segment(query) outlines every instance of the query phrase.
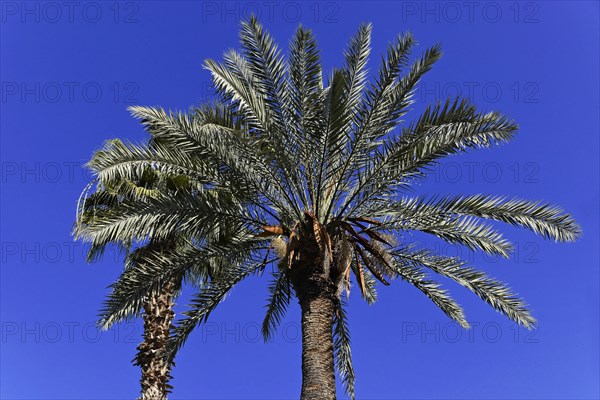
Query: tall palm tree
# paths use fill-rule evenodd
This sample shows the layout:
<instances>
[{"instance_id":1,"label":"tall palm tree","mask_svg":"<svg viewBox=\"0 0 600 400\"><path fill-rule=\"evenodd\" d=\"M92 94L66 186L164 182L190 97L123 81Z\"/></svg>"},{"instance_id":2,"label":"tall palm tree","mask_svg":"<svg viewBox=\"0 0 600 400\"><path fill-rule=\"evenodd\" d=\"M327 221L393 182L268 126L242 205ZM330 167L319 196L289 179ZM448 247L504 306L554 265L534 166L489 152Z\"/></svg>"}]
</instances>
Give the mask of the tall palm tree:
<instances>
[{"instance_id":1,"label":"tall palm tree","mask_svg":"<svg viewBox=\"0 0 600 400\"><path fill-rule=\"evenodd\" d=\"M119 206L88 234L101 244L124 235L165 237L177 230L193 238L217 227L228 227L231 235L223 245L206 247L204 256L226 255L232 259L229 267L196 295L186 316L174 330L173 353L239 281L275 262L263 332L267 339L281 319L292 297L297 297L301 310L302 338L302 399L335 399L335 364L350 397L354 397L354 380L343 292L349 291L352 279L367 302L376 301L376 281L387 286L397 276L418 288L446 314L465 328L469 326L462 309L428 274L446 276L470 290L508 318L530 329L536 323L524 304L508 287L455 257L442 256L426 250L405 233L418 230L477 251L508 257L513 247L486 219L500 221L527 229L554 241L573 242L581 230L571 217L550 204L489 195L417 196L409 191L432 165L445 156L508 142L516 133L518 125L498 112L479 112L468 100L454 99L432 105L410 122L405 121L419 80L442 55L438 46L430 47L412 63L409 56L415 44L411 34L400 35L390 44L376 78L369 82L366 69L370 48L371 25L362 25L345 50L345 63L323 80L316 40L310 31L300 26L290 42L289 55L285 59L269 34L253 17L241 24L241 51L226 51L223 62L205 61L224 106L209 107L192 116L149 107L133 107L133 112L156 138L171 144L168 150L132 145L109 145L97 160L101 176L133 176L141 162L158 170L179 170L218 193L227 193L228 202L217 201L203 192ZM145 286L169 273L156 268L156 275L132 286Z\"/></svg>"},{"instance_id":2,"label":"tall palm tree","mask_svg":"<svg viewBox=\"0 0 600 400\"><path fill-rule=\"evenodd\" d=\"M212 264L204 263L193 257L197 249L192 239L173 234L169 237L157 240L150 236L147 241L132 251L132 238L122 236L112 243L126 250L125 269L118 281L111 285L112 291L106 300L100 316L99 326L103 329L108 329L115 323L141 315L144 321L143 340L137 348L138 352L132 362L141 368L141 400L165 400L172 387L169 383L173 364L173 357L169 357L169 339L173 325L175 299L184 280L199 287L209 278L217 259L212 259ZM102 215L109 213L122 202L142 202L162 196L177 197L178 193L191 190L188 177L180 175L160 175L151 168L142 166L141 173L134 181L122 176L98 186L94 193L88 193L95 181L90 184L86 189L78 207L75 235L85 239L87 230L94 226ZM185 262L187 268L180 273L169 276L144 290L130 291L127 286L140 272L146 272L146 265L160 264L166 269L175 259L180 263ZM94 261L101 257L107 244L92 244L87 261ZM92 159L90 166L93 172L97 172ZM122 304L119 300L128 297L129 302Z\"/></svg>"}]
</instances>

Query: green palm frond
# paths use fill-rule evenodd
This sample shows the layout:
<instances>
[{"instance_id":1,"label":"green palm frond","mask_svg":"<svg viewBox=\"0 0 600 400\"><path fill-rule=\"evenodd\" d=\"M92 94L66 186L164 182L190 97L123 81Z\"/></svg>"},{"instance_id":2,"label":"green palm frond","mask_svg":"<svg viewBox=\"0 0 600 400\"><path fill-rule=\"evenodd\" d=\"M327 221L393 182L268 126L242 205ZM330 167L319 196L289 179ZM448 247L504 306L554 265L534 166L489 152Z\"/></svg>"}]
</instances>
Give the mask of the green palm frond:
<instances>
[{"instance_id":1,"label":"green palm frond","mask_svg":"<svg viewBox=\"0 0 600 400\"><path fill-rule=\"evenodd\" d=\"M389 204L394 211L376 211L371 215L379 217L384 217L381 221L381 225L374 229L392 231L419 231L434 235L450 243L463 245L473 250L480 250L492 255L499 255L505 258L509 256L513 248L511 243L505 239L500 233L489 225L481 222L476 217L431 212L428 203L420 202L418 198L414 198Z\"/></svg>"},{"instance_id":2,"label":"green palm frond","mask_svg":"<svg viewBox=\"0 0 600 400\"><path fill-rule=\"evenodd\" d=\"M490 255L498 255L508 259L513 249L513 245L508 241L497 231L489 225L483 224L473 218L454 218L437 223L433 223L426 226L423 225L412 228L423 232L432 234L450 243L460 244L465 246L472 250L481 250Z\"/></svg>"},{"instance_id":3,"label":"green palm frond","mask_svg":"<svg viewBox=\"0 0 600 400\"><path fill-rule=\"evenodd\" d=\"M399 262L424 266L438 274L449 278L470 290L497 310L512 320L529 329L534 328L535 320L531 315L523 301L515 296L508 287L496 280L488 277L485 273L465 266L465 262L455 257L448 257L436 255L425 249L417 250L412 250L410 245L394 252Z\"/></svg>"},{"instance_id":4,"label":"green palm frond","mask_svg":"<svg viewBox=\"0 0 600 400\"><path fill-rule=\"evenodd\" d=\"M287 93L291 116L294 122L296 132L306 135L300 139L310 142L306 146L314 143L321 133L319 119L322 113L318 106L320 102L319 98L323 89L322 72L320 64L320 58L315 37L310 30L306 30L300 25L296 31L290 44L289 57L289 92Z\"/></svg>"},{"instance_id":5,"label":"green palm frond","mask_svg":"<svg viewBox=\"0 0 600 400\"><path fill-rule=\"evenodd\" d=\"M248 124L259 129L264 132L268 130L270 124L264 98L262 96L253 94L250 87L252 82L237 76L236 70L229 68L224 64L209 59L204 62L205 68L210 71L216 90L223 96L226 101L229 101L236 105L243 114Z\"/></svg>"},{"instance_id":6,"label":"green palm frond","mask_svg":"<svg viewBox=\"0 0 600 400\"><path fill-rule=\"evenodd\" d=\"M205 62L205 67L211 71L217 91L227 100L236 105L251 129L257 129L260 133L258 142L262 153L266 152L278 161L274 164L269 164L255 156L252 163L247 163L245 169L238 169L238 174L243 174L253 167L261 166L262 175L269 176L271 185L276 185L281 196L287 198L286 208L291 207L297 215L301 214L301 208L297 204L296 199L300 199L306 204L306 200L303 191L298 190L300 185L295 163L290 151L290 144L283 141L287 135L281 134L281 129L273 124L273 117L267 105L267 101L258 89L252 88L254 84L251 71L245 71L247 62L239 56L233 56L234 52L229 52L227 56L229 65L237 60L237 67L229 68L223 64L219 64L211 60ZM241 161L245 159L238 157L231 161ZM240 144L231 143L236 149ZM265 188L261 186L260 190L264 192ZM301 196L297 198L293 198L297 194Z\"/></svg>"},{"instance_id":7,"label":"green palm frond","mask_svg":"<svg viewBox=\"0 0 600 400\"><path fill-rule=\"evenodd\" d=\"M260 226L265 225L266 217L258 210L240 209L228 200L226 195L221 196L215 191L193 193L181 193L176 197L162 197L158 199L149 199L143 203L132 201L125 201L110 210L96 213L94 224L78 230L78 236L89 240L95 245L100 245L127 240L143 241L151 236L158 240L165 239L184 231L191 237L203 237L221 225L226 225L236 227L240 230L256 231Z\"/></svg>"},{"instance_id":8,"label":"green palm frond","mask_svg":"<svg viewBox=\"0 0 600 400\"><path fill-rule=\"evenodd\" d=\"M273 273L273 279L269 285L269 299L266 308L267 309L265 317L262 324L262 334L265 341L267 341L273 336L273 332L278 326L284 316L291 299L292 293L291 283L289 277L284 270Z\"/></svg>"},{"instance_id":9,"label":"green palm frond","mask_svg":"<svg viewBox=\"0 0 600 400\"><path fill-rule=\"evenodd\" d=\"M574 241L581 233L581 229L570 216L557 207L537 202L531 202L514 198L508 199L496 196L472 195L474 196L449 196L428 198L414 197L389 202L371 210L371 215L384 218L385 222L380 229L420 230L437 236L454 243L464 244L473 249L481 249L490 254L497 254L506 257L511 250L511 245L491 228L477 223L473 217L495 220L526 228L548 239L559 241Z\"/></svg>"},{"instance_id":10,"label":"green palm frond","mask_svg":"<svg viewBox=\"0 0 600 400\"><path fill-rule=\"evenodd\" d=\"M326 192L327 189L325 183L328 165L332 162L330 155L330 144L335 141L331 139L332 135L340 134L340 129L336 130L332 122L341 118L339 114L343 114L346 111L337 106L343 100L345 86L344 81L344 73L340 70L334 70L329 81L329 85L324 93L323 108L323 118L324 122L321 128L323 133L318 142L318 148L315 154L317 158L316 181L316 195L314 208L317 218L324 213ZM339 140L344 140L340 135Z\"/></svg>"},{"instance_id":11,"label":"green palm frond","mask_svg":"<svg viewBox=\"0 0 600 400\"><path fill-rule=\"evenodd\" d=\"M300 25L296 31L290 44L289 55L289 65L287 101L294 130L298 136L297 153L301 178L304 182L308 197L307 202L314 204L316 200L315 172L320 164L318 159L313 156L318 153L322 132L321 127L323 115L320 98L323 92L322 70L319 62L320 58L315 38L310 31L305 29Z\"/></svg>"},{"instance_id":12,"label":"green palm frond","mask_svg":"<svg viewBox=\"0 0 600 400\"><path fill-rule=\"evenodd\" d=\"M258 92L264 96L266 104L269 108L275 124L281 132L289 132L289 118L284 102L286 95L286 82L285 75L287 68L278 48L272 38L253 15L250 19L241 23L240 40L245 58L254 77Z\"/></svg>"},{"instance_id":13,"label":"green palm frond","mask_svg":"<svg viewBox=\"0 0 600 400\"><path fill-rule=\"evenodd\" d=\"M173 249L163 249L150 246L146 246L136 250L126 258L126 268L117 281L111 285L112 290L103 305L98 324L102 329L108 329L116 323L139 316L145 299L149 296L159 294L164 283L172 281L180 282L186 269L190 264L200 261L198 253L192 249L185 250L181 248Z\"/></svg>"},{"instance_id":14,"label":"green palm frond","mask_svg":"<svg viewBox=\"0 0 600 400\"><path fill-rule=\"evenodd\" d=\"M327 132L327 162L333 167L338 164L341 157L348 150L346 145L350 138L350 132L353 120L361 100L367 80L367 63L371 48L371 34L372 28L371 24L362 24L351 40L345 53L346 62L339 75L340 79L336 80L336 74L331 85L331 93L337 92L334 85L339 81L340 95L332 98L329 104L329 114Z\"/></svg>"},{"instance_id":15,"label":"green palm frond","mask_svg":"<svg viewBox=\"0 0 600 400\"><path fill-rule=\"evenodd\" d=\"M353 147L361 149L363 143L370 143L375 142L392 128L389 124L396 120L406 111L412 90L418 79L410 79L411 86L397 81L403 67L408 63L409 53L414 44L414 40L411 34L407 33L398 37L395 42L388 46L387 58L382 62L377 80L367 93L356 116L357 133L355 138L356 142ZM416 66L421 66L420 71L424 71L425 67L420 65L431 66L439 57L439 51L435 48L425 53L423 60Z\"/></svg>"},{"instance_id":16,"label":"green palm frond","mask_svg":"<svg viewBox=\"0 0 600 400\"><path fill-rule=\"evenodd\" d=\"M343 297L335 304L333 333L334 339L334 351L336 368L344 386L346 392L351 400L355 399L355 375L353 366L351 353L350 332L347 323L347 318L345 308L347 305Z\"/></svg>"},{"instance_id":17,"label":"green palm frond","mask_svg":"<svg viewBox=\"0 0 600 400\"><path fill-rule=\"evenodd\" d=\"M401 184L422 174L425 168L432 165L439 158L471 148L482 148L509 141L513 136L517 128L515 123L498 113L479 114L466 100L457 99L428 108L418 121L404 131L400 138L392 139L382 144L377 150L375 155L362 170L357 171L356 181L340 208L339 216L346 212L351 215L369 201Z\"/></svg>"},{"instance_id":18,"label":"green palm frond","mask_svg":"<svg viewBox=\"0 0 600 400\"><path fill-rule=\"evenodd\" d=\"M102 150L97 151L87 166L97 175L100 185L110 185L116 182L121 184L128 181L137 180L150 168L166 175L184 175L201 184L215 182L216 178L213 171L199 163L195 157L191 157L175 148L156 145L151 149L144 145L138 145L131 143L125 143L117 139L107 141Z\"/></svg>"},{"instance_id":19,"label":"green palm frond","mask_svg":"<svg viewBox=\"0 0 600 400\"><path fill-rule=\"evenodd\" d=\"M238 235L196 245L184 242L183 245L166 247L163 243L150 247L143 247L133 252L126 260L126 268L117 281L111 285L112 290L104 305L100 317L99 325L106 329L115 323L138 315L144 300L149 294L157 292L167 282L179 282L187 276L197 283L204 283L206 279L219 274L224 270L221 260L226 259L230 262L238 262L247 258L250 253L259 251L265 247L262 242L253 237L245 237Z\"/></svg>"},{"instance_id":20,"label":"green palm frond","mask_svg":"<svg viewBox=\"0 0 600 400\"><path fill-rule=\"evenodd\" d=\"M414 286L422 292L450 318L458 323L464 328L469 328L470 326L465 317L463 309L460 306L449 294L445 289L442 289L440 284L429 279L421 266L415 263L407 263L398 256L395 265L397 271L400 277Z\"/></svg>"},{"instance_id":21,"label":"green palm frond","mask_svg":"<svg viewBox=\"0 0 600 400\"><path fill-rule=\"evenodd\" d=\"M421 59L412 66L409 74L397 81L402 67L406 64L410 50L414 44L414 39L409 33L398 37L397 41L389 46L387 59L382 64L378 79L375 84L366 94L359 110L355 115L355 130L348 155L342 163L331 171L328 179L335 179L335 186L326 217L339 200L338 195L342 190L348 190L348 183L358 171L364 168L365 162L371 158L371 150L381 144L379 140L395 127L402 115L406 113L408 107L412 102L413 89L423 74L428 71L441 55L440 49L436 46L425 52Z\"/></svg>"},{"instance_id":22,"label":"green palm frond","mask_svg":"<svg viewBox=\"0 0 600 400\"><path fill-rule=\"evenodd\" d=\"M326 178L331 174L330 170L340 162L342 155L346 152L353 118L361 98L366 81L366 66L370 49L370 42L371 26L367 24L361 26L355 36L350 42L346 55L346 64L344 68L334 71L329 81L329 85L322 98L322 112L317 111L312 114L316 117L322 114L323 122L320 127L314 124L308 127L310 131L308 137L315 138L315 145L307 147L315 153L308 156L316 158L316 167L307 170L315 173L304 179L312 185L309 189L314 205L313 209L317 215L323 214L329 198L331 198L331 189L334 182L326 184ZM319 103L319 91L312 96L313 102ZM306 144L301 148L307 148Z\"/></svg>"},{"instance_id":23,"label":"green palm frond","mask_svg":"<svg viewBox=\"0 0 600 400\"><path fill-rule=\"evenodd\" d=\"M478 113L473 105L464 99L448 100L444 103L439 103L433 107L429 107L417 121L404 131L399 142L400 146L392 152L392 160L397 161L396 170L400 175L405 176L429 164L437 158L470 148L483 148L498 144L506 143L512 139L518 128L515 122L498 112Z\"/></svg>"},{"instance_id":24,"label":"green palm frond","mask_svg":"<svg viewBox=\"0 0 600 400\"><path fill-rule=\"evenodd\" d=\"M505 222L528 229L547 239L552 239L556 241L569 242L575 241L581 235L581 229L574 220L561 209L550 204L496 196L475 195L471 196L451 196L444 197L439 200L434 199L427 202L429 207L436 210L441 214L451 214L468 215Z\"/></svg>"},{"instance_id":25,"label":"green palm frond","mask_svg":"<svg viewBox=\"0 0 600 400\"><path fill-rule=\"evenodd\" d=\"M265 260L260 262L248 263L241 265L233 265L226 271L216 279L212 281L201 290L191 301L189 307L190 309L184 312L185 318L179 321L173 332L170 345L171 349L170 353L172 359L186 341L196 326L201 323L206 321L214 309L224 300L226 296L237 283L266 266Z\"/></svg>"}]
</instances>

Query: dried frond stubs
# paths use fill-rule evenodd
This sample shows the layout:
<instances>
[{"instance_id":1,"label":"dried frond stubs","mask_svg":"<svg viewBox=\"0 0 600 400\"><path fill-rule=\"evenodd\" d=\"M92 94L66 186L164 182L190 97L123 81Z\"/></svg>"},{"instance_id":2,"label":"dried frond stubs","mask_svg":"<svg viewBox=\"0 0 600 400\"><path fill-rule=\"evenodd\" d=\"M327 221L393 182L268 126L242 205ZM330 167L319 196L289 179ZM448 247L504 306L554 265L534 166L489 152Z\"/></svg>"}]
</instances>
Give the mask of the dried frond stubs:
<instances>
[{"instance_id":1,"label":"dried frond stubs","mask_svg":"<svg viewBox=\"0 0 600 400\"><path fill-rule=\"evenodd\" d=\"M266 237L276 235L281 235L285 232L282 226L277 225L275 226L265 225L261 227L264 231L257 235L260 237Z\"/></svg>"},{"instance_id":2,"label":"dried frond stubs","mask_svg":"<svg viewBox=\"0 0 600 400\"><path fill-rule=\"evenodd\" d=\"M288 269L291 269L294 259L296 256L296 250L299 244L299 238L297 232L298 227L300 223L297 222L292 229L289 237L289 241L287 249L287 256L288 254L287 265Z\"/></svg>"},{"instance_id":3,"label":"dried frond stubs","mask_svg":"<svg viewBox=\"0 0 600 400\"><path fill-rule=\"evenodd\" d=\"M374 261L380 261L376 263L380 268L383 273L387 276L391 278L395 278L397 274L393 268L394 260L388 249L380 242L376 240L371 240L370 245L375 252L371 255L375 257Z\"/></svg>"},{"instance_id":4,"label":"dried frond stubs","mask_svg":"<svg viewBox=\"0 0 600 400\"><path fill-rule=\"evenodd\" d=\"M336 245L337 255L339 261L339 265L341 269L341 272L345 273L350 267L351 262L354 255L354 250L352 244L343 234L340 239Z\"/></svg>"},{"instance_id":5,"label":"dried frond stubs","mask_svg":"<svg viewBox=\"0 0 600 400\"><path fill-rule=\"evenodd\" d=\"M383 243L387 243L390 247L394 247L398 246L398 238L392 234L384 233L379 232L379 236L386 242Z\"/></svg>"},{"instance_id":6,"label":"dried frond stubs","mask_svg":"<svg viewBox=\"0 0 600 400\"><path fill-rule=\"evenodd\" d=\"M354 250L353 246L347 238L343 234L337 242L335 247L336 249L336 255L338 259L338 266L340 270L341 278L338 287L339 295L345 289L347 298L349 298L350 292L350 287L351 265L354 254Z\"/></svg>"},{"instance_id":7,"label":"dried frond stubs","mask_svg":"<svg viewBox=\"0 0 600 400\"><path fill-rule=\"evenodd\" d=\"M311 211L305 211L304 213L308 224L312 226L315 240L319 249L319 253L323 270L323 275L327 277L329 276L330 267L333 260L332 240L325 226L323 226L316 216Z\"/></svg>"},{"instance_id":8,"label":"dried frond stubs","mask_svg":"<svg viewBox=\"0 0 600 400\"><path fill-rule=\"evenodd\" d=\"M366 293L365 280L364 273L361 261L359 255L356 251L354 254L356 265L355 263L356 270L354 271L357 279L357 282L361 291L361 295L366 298Z\"/></svg>"}]
</instances>

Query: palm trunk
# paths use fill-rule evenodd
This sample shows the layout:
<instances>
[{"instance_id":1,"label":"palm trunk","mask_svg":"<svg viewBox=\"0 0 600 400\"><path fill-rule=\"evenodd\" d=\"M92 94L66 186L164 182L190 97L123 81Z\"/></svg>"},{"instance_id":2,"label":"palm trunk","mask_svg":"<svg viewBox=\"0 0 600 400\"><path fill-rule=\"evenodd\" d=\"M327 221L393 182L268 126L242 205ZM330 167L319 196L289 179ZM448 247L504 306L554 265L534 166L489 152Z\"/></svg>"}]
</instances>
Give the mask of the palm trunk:
<instances>
[{"instance_id":1,"label":"palm trunk","mask_svg":"<svg viewBox=\"0 0 600 400\"><path fill-rule=\"evenodd\" d=\"M159 294L148 297L144 304L144 328L143 341L138 347L138 352L134 365L139 365L141 369L141 400L166 400L171 387L168 382L171 378L170 374L172 363L166 358L167 347L174 317L173 302L175 287L174 282L168 282Z\"/></svg>"},{"instance_id":2,"label":"palm trunk","mask_svg":"<svg viewBox=\"0 0 600 400\"><path fill-rule=\"evenodd\" d=\"M314 283L298 292L299 302L301 307L302 335L302 383L301 400L332 400L336 398L336 392L334 368L333 338L332 334L334 305L334 292L331 285L322 282L318 284Z\"/></svg>"}]
</instances>

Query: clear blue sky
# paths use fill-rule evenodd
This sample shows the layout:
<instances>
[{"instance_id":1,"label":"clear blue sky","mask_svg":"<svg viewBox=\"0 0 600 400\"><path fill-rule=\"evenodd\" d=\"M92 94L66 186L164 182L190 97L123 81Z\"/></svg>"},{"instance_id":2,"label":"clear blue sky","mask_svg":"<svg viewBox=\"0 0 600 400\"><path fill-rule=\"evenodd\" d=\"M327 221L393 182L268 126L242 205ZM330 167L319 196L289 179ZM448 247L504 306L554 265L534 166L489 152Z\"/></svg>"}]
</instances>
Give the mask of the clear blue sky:
<instances>
[{"instance_id":1,"label":"clear blue sky","mask_svg":"<svg viewBox=\"0 0 600 400\"><path fill-rule=\"evenodd\" d=\"M416 191L420 193L492 193L547 200L567 208L583 227L584 236L578 243L557 245L508 227L505 234L516 242L518 250L511 260L495 260L445 245L437 247L445 254L462 254L483 270L507 282L528 301L540 325L533 334L517 327L462 288L448 282L448 286L465 308L474 329L461 332L419 292L402 281L380 290L380 302L369 307L353 292L350 313L358 399L508 398L531 399L599 398L599 374L599 2L336 2L232 2L152 1L40 2L2 1L1 6L1 307L0 397L8 399L132 399L138 392L139 370L130 365L141 331L138 321L99 334L93 325L107 286L119 275L122 259L110 251L104 261L90 266L84 262L84 247L70 238L77 197L89 178L80 167L105 140L116 137L141 140L145 134L125 109L129 104L156 105L183 110L210 97L209 74L200 67L205 57L219 58L224 50L237 46L238 18L254 11L284 47L299 21L316 31L326 70L342 62L342 50L361 21L374 23L372 72L389 42L399 33L410 29L424 47L441 41L445 56L426 77L417 96L417 109L444 96L470 96L481 109L502 111L517 120L522 128L515 141L502 147L447 159ZM188 342L175 367L173 399L233 399L298 398L300 385L299 307L294 304L273 343L265 344L257 337L267 295L266 276L244 282ZM178 302L184 306L188 293Z\"/></svg>"}]
</instances>

